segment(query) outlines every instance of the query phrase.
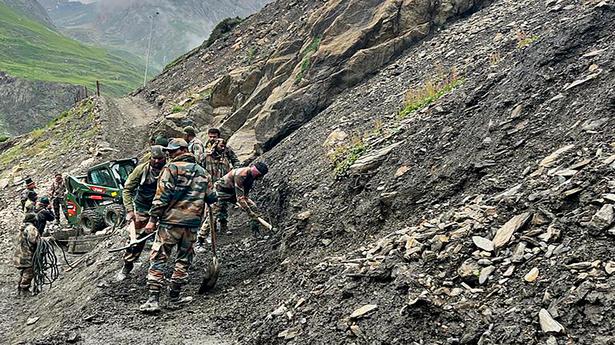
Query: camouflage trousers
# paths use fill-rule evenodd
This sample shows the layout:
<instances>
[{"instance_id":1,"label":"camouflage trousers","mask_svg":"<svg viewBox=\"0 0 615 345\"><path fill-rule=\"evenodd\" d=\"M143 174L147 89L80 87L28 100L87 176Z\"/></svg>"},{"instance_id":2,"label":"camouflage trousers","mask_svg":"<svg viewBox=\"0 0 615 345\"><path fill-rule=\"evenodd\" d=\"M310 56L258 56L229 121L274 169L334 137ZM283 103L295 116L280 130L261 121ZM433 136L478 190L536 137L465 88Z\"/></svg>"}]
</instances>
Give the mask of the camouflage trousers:
<instances>
[{"instance_id":1,"label":"camouflage trousers","mask_svg":"<svg viewBox=\"0 0 615 345\"><path fill-rule=\"evenodd\" d=\"M130 266L130 270L136 261L137 261L141 254L144 248L147 241L144 241L126 249L123 259L126 266ZM143 213L135 212L135 216L134 220L135 230L137 235L137 239L140 239L148 235L143 230L147 224L149 220L149 215Z\"/></svg>"},{"instance_id":2,"label":"camouflage trousers","mask_svg":"<svg viewBox=\"0 0 615 345\"><path fill-rule=\"evenodd\" d=\"M214 221L218 223L218 227L217 230L220 231L220 226L225 226L228 222L228 211L229 203L224 201L220 201L210 206L214 216ZM207 238L210 232L208 215L206 214L204 218L203 224L199 230L198 238L203 239Z\"/></svg>"},{"instance_id":3,"label":"camouflage trousers","mask_svg":"<svg viewBox=\"0 0 615 345\"><path fill-rule=\"evenodd\" d=\"M19 288L23 289L27 289L29 288L34 277L33 267L28 267L26 268L22 268L20 269Z\"/></svg>"},{"instance_id":4,"label":"camouflage trousers","mask_svg":"<svg viewBox=\"0 0 615 345\"><path fill-rule=\"evenodd\" d=\"M63 215L66 220L66 215L60 212L61 205L64 205L64 198L62 197L55 197L52 202L54 213L55 219L59 224L61 215Z\"/></svg>"},{"instance_id":5,"label":"camouflage trousers","mask_svg":"<svg viewBox=\"0 0 615 345\"><path fill-rule=\"evenodd\" d=\"M157 232L150 256L150 266L147 277L147 284L150 291L160 291L163 287L165 282L164 273L167 262L172 253L174 247L177 247L177 255L175 261L174 270L171 278L171 282L180 286L186 284L188 277L188 270L194 258L194 245L198 228L189 228L176 226L160 225Z\"/></svg>"}]
</instances>

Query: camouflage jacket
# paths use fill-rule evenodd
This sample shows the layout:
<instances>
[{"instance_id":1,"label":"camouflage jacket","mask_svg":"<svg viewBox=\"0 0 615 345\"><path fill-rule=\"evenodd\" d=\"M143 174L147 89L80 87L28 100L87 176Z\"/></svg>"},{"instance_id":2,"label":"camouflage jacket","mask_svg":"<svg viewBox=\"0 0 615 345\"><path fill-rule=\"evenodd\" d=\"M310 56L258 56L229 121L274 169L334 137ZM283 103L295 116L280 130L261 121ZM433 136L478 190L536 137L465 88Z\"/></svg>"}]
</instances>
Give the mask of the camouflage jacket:
<instances>
[{"instance_id":1,"label":"camouflage jacket","mask_svg":"<svg viewBox=\"0 0 615 345\"><path fill-rule=\"evenodd\" d=\"M241 162L234 151L231 147L227 145L225 148L224 154L222 156L227 159L230 164L231 168L238 168L241 166ZM210 140L207 142L206 149L206 153L209 155L214 153L214 148L216 144L216 140Z\"/></svg>"},{"instance_id":2,"label":"camouflage jacket","mask_svg":"<svg viewBox=\"0 0 615 345\"><path fill-rule=\"evenodd\" d=\"M63 198L66 192L66 188L63 180L59 183L54 179L49 191L49 195L53 198Z\"/></svg>"},{"instance_id":3,"label":"camouflage jacket","mask_svg":"<svg viewBox=\"0 0 615 345\"><path fill-rule=\"evenodd\" d=\"M157 190L150 211L153 221L159 220L160 224L167 225L172 225L198 228L201 224L202 218L205 206L206 200L212 191L211 181L203 167L197 164L195 158L192 154L186 153L175 158L163 168L158 181Z\"/></svg>"},{"instance_id":4,"label":"camouflage jacket","mask_svg":"<svg viewBox=\"0 0 615 345\"><path fill-rule=\"evenodd\" d=\"M206 156L206 168L207 172L211 175L212 181L214 183L228 173L231 169L231 163L225 155L221 155L214 153L208 153Z\"/></svg>"},{"instance_id":5,"label":"camouflage jacket","mask_svg":"<svg viewBox=\"0 0 615 345\"><path fill-rule=\"evenodd\" d=\"M195 137L188 144L188 151L192 154L193 154L196 159L197 163L203 167L205 167L205 147L202 141L199 139Z\"/></svg>"},{"instance_id":6,"label":"camouflage jacket","mask_svg":"<svg viewBox=\"0 0 615 345\"><path fill-rule=\"evenodd\" d=\"M39 238L39 233L35 225L31 223L24 223L19 232L19 234L17 237L17 245L15 253L14 258L15 267L20 268L27 268L32 266L32 258L40 237Z\"/></svg>"},{"instance_id":7,"label":"camouflage jacket","mask_svg":"<svg viewBox=\"0 0 615 345\"><path fill-rule=\"evenodd\" d=\"M134 211L141 213L146 213L150 210L156 191L158 178L160 174L160 170L153 169L148 161L138 165L128 177L125 184L122 194L123 202L127 212Z\"/></svg>"}]
</instances>

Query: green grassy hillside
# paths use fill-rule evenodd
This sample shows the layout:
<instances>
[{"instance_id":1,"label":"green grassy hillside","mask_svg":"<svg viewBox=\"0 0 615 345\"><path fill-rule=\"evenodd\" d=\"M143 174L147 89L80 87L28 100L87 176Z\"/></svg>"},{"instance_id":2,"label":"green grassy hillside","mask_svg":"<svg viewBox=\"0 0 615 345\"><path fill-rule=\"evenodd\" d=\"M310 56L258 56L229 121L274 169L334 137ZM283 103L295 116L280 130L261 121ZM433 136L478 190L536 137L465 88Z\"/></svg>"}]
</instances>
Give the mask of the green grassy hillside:
<instances>
[{"instance_id":1,"label":"green grassy hillside","mask_svg":"<svg viewBox=\"0 0 615 345\"><path fill-rule=\"evenodd\" d=\"M96 80L100 80L103 85L103 92L119 95L133 89L141 82L143 69L137 59L127 59L125 54L121 55L103 49L87 46L66 37L38 22L30 19L0 3L0 71L5 71L14 76L32 80L39 80L84 85L93 88Z\"/></svg>"}]
</instances>

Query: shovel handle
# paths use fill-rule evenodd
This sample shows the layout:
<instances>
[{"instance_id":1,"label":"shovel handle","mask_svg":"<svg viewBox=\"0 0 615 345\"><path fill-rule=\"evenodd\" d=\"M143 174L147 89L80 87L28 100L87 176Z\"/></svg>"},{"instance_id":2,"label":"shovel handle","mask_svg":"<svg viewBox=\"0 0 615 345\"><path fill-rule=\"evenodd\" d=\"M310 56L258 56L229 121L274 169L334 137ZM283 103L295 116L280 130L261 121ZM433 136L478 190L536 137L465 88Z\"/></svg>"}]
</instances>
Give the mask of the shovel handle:
<instances>
[{"instance_id":1,"label":"shovel handle","mask_svg":"<svg viewBox=\"0 0 615 345\"><path fill-rule=\"evenodd\" d=\"M260 217L257 217L257 221L266 228L270 231L273 229L273 226L266 221Z\"/></svg>"},{"instance_id":2,"label":"shovel handle","mask_svg":"<svg viewBox=\"0 0 615 345\"><path fill-rule=\"evenodd\" d=\"M212 252L214 259L216 256L216 231L214 218L213 214L212 209L209 204L207 204L207 208L209 224L211 237Z\"/></svg>"}]
</instances>

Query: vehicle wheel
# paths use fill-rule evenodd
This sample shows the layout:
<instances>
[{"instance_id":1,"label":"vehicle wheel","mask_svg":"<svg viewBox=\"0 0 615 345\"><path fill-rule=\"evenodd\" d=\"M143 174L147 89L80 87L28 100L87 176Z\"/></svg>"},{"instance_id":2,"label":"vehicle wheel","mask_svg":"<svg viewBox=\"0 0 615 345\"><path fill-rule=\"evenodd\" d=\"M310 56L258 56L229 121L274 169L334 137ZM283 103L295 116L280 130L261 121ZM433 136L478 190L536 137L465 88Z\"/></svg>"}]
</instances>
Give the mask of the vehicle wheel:
<instances>
[{"instance_id":1,"label":"vehicle wheel","mask_svg":"<svg viewBox=\"0 0 615 345\"><path fill-rule=\"evenodd\" d=\"M106 226L109 227L115 226L119 227L123 225L125 221L126 212L124 206L119 204L114 204L106 207L104 213L104 221Z\"/></svg>"},{"instance_id":2,"label":"vehicle wheel","mask_svg":"<svg viewBox=\"0 0 615 345\"><path fill-rule=\"evenodd\" d=\"M105 228L105 223L102 215L101 215L94 209L87 209L82 212L80 216L80 225L85 233L94 233Z\"/></svg>"}]
</instances>

